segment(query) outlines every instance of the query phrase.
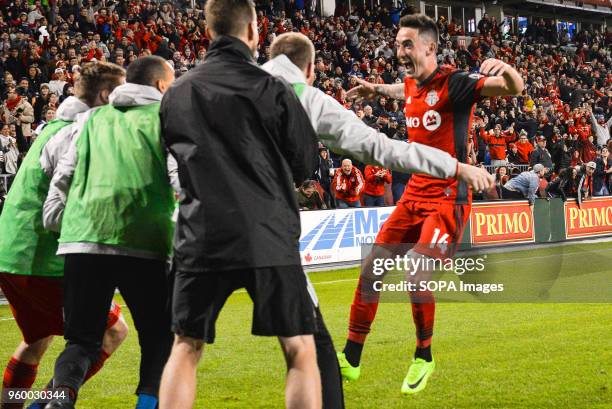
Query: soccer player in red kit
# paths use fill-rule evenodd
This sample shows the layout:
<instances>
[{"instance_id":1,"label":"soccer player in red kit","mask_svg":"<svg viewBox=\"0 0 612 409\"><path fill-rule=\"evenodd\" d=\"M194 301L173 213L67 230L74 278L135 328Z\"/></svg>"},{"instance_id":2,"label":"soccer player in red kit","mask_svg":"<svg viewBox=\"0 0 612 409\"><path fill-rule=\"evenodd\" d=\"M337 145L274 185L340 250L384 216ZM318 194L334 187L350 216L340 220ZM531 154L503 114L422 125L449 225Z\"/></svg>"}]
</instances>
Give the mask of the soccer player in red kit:
<instances>
[{"instance_id":1,"label":"soccer player in red kit","mask_svg":"<svg viewBox=\"0 0 612 409\"><path fill-rule=\"evenodd\" d=\"M504 62L494 59L485 60L480 67L480 73L471 73L438 66L436 57L439 34L435 22L421 13L402 17L396 39L398 59L406 68L405 84L377 85L358 80L360 86L349 91L348 97L360 96L371 100L378 95L405 100L405 113L409 141L421 143L446 151L462 162L467 162L468 131L471 126L474 104L482 96L516 95L522 92L524 84L520 74ZM456 179L439 179L416 173L410 180L396 208L383 225L376 239L377 248L373 252L383 252L387 256L393 256L393 251L381 249L386 244L414 243L409 253L412 257L424 257L436 259L452 257L460 240L471 209L471 192L465 183ZM413 320L416 327L416 349L412 363L404 380L401 390L403 394L414 394L424 389L435 366L431 351L435 306L434 296L430 291L410 292ZM355 380L359 377L361 352L378 307L378 298L365 297L371 275L371 262L374 256L370 255L364 264L351 308L348 339L345 348L338 356L343 377L348 380Z\"/></svg>"}]
</instances>

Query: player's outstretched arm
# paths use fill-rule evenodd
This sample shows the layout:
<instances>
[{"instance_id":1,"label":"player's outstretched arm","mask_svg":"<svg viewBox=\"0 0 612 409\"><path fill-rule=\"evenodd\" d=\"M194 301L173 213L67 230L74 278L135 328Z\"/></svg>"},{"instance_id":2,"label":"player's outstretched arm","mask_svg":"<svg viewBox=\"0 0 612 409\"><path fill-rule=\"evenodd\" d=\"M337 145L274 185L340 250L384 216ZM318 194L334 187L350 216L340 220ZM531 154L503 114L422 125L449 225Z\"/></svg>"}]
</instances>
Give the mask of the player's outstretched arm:
<instances>
[{"instance_id":1,"label":"player's outstretched arm","mask_svg":"<svg viewBox=\"0 0 612 409\"><path fill-rule=\"evenodd\" d=\"M493 188L495 185L495 176L491 174L484 168L473 166L463 163L459 163L457 170L457 179L462 180L475 191L481 192Z\"/></svg>"},{"instance_id":2,"label":"player's outstretched arm","mask_svg":"<svg viewBox=\"0 0 612 409\"><path fill-rule=\"evenodd\" d=\"M424 145L415 143L408 143L390 139L384 134L378 132L364 123L351 111L345 108L333 98L316 89L313 88L303 96L303 103L310 116L311 122L322 143L337 154L347 154L363 163L377 165L398 171L410 173L424 173L440 178L449 178L456 176L457 160L444 151Z\"/></svg>"},{"instance_id":3,"label":"player's outstretched arm","mask_svg":"<svg viewBox=\"0 0 612 409\"><path fill-rule=\"evenodd\" d=\"M368 99L373 99L378 95L382 95L394 99L401 100L405 100L404 88L404 84L383 84L385 85L374 84L355 77L356 80L359 85L351 89L347 93L347 98L353 98L362 97Z\"/></svg>"},{"instance_id":4,"label":"player's outstretched arm","mask_svg":"<svg viewBox=\"0 0 612 409\"><path fill-rule=\"evenodd\" d=\"M524 82L520 74L514 68L500 60L491 58L484 61L480 67L480 73L488 77L485 81L481 93L482 96L493 96L516 95L520 95L524 88Z\"/></svg>"}]
</instances>

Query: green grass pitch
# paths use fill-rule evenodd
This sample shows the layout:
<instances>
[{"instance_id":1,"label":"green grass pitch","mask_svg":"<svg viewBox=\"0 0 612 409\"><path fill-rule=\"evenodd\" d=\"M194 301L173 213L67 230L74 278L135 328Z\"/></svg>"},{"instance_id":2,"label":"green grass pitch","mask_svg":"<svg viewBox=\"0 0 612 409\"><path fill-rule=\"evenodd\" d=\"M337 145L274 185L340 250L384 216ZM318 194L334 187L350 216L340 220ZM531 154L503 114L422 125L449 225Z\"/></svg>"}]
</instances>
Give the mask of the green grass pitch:
<instances>
[{"instance_id":1,"label":"green grass pitch","mask_svg":"<svg viewBox=\"0 0 612 409\"><path fill-rule=\"evenodd\" d=\"M438 366L425 391L415 396L403 397L399 391L413 352L414 332L409 304L380 304L376 322L365 347L362 363L362 375L359 381L345 385L346 408L603 408L612 408L612 304L539 304L441 303L437 305L433 349ZM231 297L221 315L218 324L216 344L206 347L199 370L197 408L283 408L284 363L277 340L250 336L251 303L246 293L238 292ZM81 389L79 404L80 409L122 409L134 407L139 355L136 333L132 330L126 341L98 375ZM331 272L310 273L319 297L326 322L339 349L344 344L350 306L359 269L347 269ZM594 271L604 274L603 291L612 291L612 243L566 245L569 269L583 269L595 262L592 253L600 257ZM7 305L0 308L0 360L4 366L21 337ZM518 268L530 268L529 259L551 256L551 249L538 249L495 256L505 258ZM63 344L58 338L41 364L35 388L41 388L51 375L54 360ZM575 282L593 281L587 273L582 272ZM128 309L123 308L132 329Z\"/></svg>"}]
</instances>

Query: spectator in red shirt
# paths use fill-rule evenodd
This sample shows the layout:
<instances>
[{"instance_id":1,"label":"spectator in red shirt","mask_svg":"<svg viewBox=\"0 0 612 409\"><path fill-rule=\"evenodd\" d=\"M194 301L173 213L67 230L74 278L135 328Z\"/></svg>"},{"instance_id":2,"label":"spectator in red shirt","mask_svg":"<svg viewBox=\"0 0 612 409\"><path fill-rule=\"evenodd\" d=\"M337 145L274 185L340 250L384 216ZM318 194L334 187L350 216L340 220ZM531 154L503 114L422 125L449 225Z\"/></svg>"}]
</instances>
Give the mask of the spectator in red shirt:
<instances>
[{"instance_id":1,"label":"spectator in red shirt","mask_svg":"<svg viewBox=\"0 0 612 409\"><path fill-rule=\"evenodd\" d=\"M533 145L528 139L526 130L521 130L519 134L519 138L515 145L517 149L517 153L519 158L519 164L528 164L531 153L534 149Z\"/></svg>"},{"instance_id":2,"label":"spectator in red shirt","mask_svg":"<svg viewBox=\"0 0 612 409\"><path fill-rule=\"evenodd\" d=\"M337 208L361 207L360 199L365 183L362 173L359 169L352 165L352 161L349 159L344 159L342 162L342 167L337 169L334 177L335 193Z\"/></svg>"},{"instance_id":3,"label":"spectator in red shirt","mask_svg":"<svg viewBox=\"0 0 612 409\"><path fill-rule=\"evenodd\" d=\"M515 137L514 133L506 134L501 131L501 125L497 124L494 129L487 132L481 129L481 137L488 146L492 166L502 166L507 164L506 159L506 143L514 141Z\"/></svg>"},{"instance_id":4,"label":"spectator in red shirt","mask_svg":"<svg viewBox=\"0 0 612 409\"><path fill-rule=\"evenodd\" d=\"M366 185L364 191L363 202L364 200L364 206L369 207L384 206L385 183L391 184L392 180L391 172L383 167L368 165L365 168L365 177Z\"/></svg>"}]
</instances>

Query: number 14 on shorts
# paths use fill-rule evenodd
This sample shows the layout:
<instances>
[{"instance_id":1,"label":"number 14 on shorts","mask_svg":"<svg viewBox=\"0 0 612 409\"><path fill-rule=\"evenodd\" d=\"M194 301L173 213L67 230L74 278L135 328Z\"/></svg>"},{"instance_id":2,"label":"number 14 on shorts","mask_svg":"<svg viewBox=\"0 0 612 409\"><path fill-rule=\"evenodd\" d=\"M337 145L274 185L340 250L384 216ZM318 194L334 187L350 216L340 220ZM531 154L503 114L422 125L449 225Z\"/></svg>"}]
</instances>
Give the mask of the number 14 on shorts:
<instances>
[{"instance_id":1,"label":"number 14 on shorts","mask_svg":"<svg viewBox=\"0 0 612 409\"><path fill-rule=\"evenodd\" d=\"M440 235L441 231L439 228L435 228L433 236L430 243L430 249L433 249L437 247L440 249L443 254L446 253L448 246L448 242L449 234L447 233Z\"/></svg>"}]
</instances>

